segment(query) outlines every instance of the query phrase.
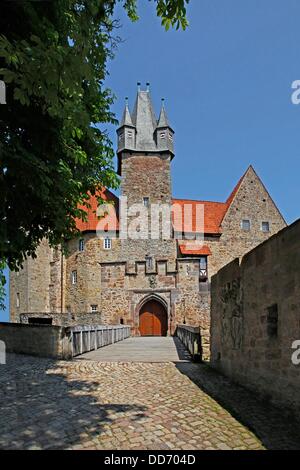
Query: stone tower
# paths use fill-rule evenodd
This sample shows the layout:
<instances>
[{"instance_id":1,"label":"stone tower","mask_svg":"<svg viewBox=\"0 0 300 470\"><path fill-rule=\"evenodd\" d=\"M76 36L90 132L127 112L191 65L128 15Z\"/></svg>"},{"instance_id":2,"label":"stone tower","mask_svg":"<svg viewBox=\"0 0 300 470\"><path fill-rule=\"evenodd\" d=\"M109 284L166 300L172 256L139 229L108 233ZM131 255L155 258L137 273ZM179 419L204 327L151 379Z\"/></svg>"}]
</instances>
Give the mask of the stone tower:
<instances>
[{"instance_id":1,"label":"stone tower","mask_svg":"<svg viewBox=\"0 0 300 470\"><path fill-rule=\"evenodd\" d=\"M117 131L118 139L118 171L122 178L121 195L126 197L129 210L127 221L129 227L134 218L138 215L139 211L135 211L133 205L138 204L147 209L148 227L140 231L138 252L135 240L123 240L123 254L128 259L144 259L149 257L157 260L161 257L174 260L176 248L172 235L171 223L167 238L166 231L162 231L162 219L165 215L166 207L171 208L172 200L170 164L174 156L173 131L168 122L167 114L163 102L159 118L155 116L148 84L145 91L140 89L140 83L139 87L133 112L130 114L127 99L121 125ZM150 218L152 207L155 211L155 205L161 206L161 212L155 217ZM154 235L156 239L153 239L153 224L159 227L159 235ZM121 206L120 216L125 216Z\"/></svg>"}]
</instances>

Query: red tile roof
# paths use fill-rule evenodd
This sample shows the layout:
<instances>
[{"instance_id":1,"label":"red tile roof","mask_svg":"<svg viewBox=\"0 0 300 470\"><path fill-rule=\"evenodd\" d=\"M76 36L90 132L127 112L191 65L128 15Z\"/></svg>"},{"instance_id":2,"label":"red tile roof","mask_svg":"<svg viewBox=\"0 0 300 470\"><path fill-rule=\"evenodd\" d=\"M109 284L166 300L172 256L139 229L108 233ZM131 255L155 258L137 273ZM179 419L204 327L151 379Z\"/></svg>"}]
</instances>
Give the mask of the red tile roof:
<instances>
[{"instance_id":1,"label":"red tile roof","mask_svg":"<svg viewBox=\"0 0 300 470\"><path fill-rule=\"evenodd\" d=\"M80 205L79 208L87 212L87 221L85 222L79 219L76 219L76 225L77 229L83 232L85 231L108 230L116 231L119 227L118 215L119 203L118 197L108 190L109 189L104 189L98 192L96 196L91 196L89 202L90 208ZM97 197L101 196L102 200L114 203L111 208L106 205L103 209L109 213L103 217L99 218L97 215L97 209L99 206L98 213L100 216L101 206L98 202Z\"/></svg>"},{"instance_id":2,"label":"red tile roof","mask_svg":"<svg viewBox=\"0 0 300 470\"><path fill-rule=\"evenodd\" d=\"M197 227L197 222L196 218L197 210L197 205L199 208L204 207L204 233L211 234L216 234L220 233L220 226L223 218L227 210L227 204L225 203L205 201L200 201L181 199L172 199L174 209L174 204L176 204L176 208L173 213L173 226L175 231L189 233L202 232L202 227ZM177 209L177 205L181 206L181 211ZM186 213L186 219L184 216Z\"/></svg>"},{"instance_id":3,"label":"red tile roof","mask_svg":"<svg viewBox=\"0 0 300 470\"><path fill-rule=\"evenodd\" d=\"M202 207L204 210L204 233L214 235L221 234L221 224L245 176L244 174L228 198L226 202L219 202L182 199L172 199L173 209L173 215L172 213L174 231L184 233L196 233L203 232L203 227L197 227L197 217L198 209L201 213ZM81 231L109 230L118 230L119 226L119 198L107 189L104 189L98 193L103 199L114 203L113 209L109 215L101 219L97 217L96 212L98 204L96 195L91 197L89 202L91 206L88 210L82 206L79 207L88 213L87 222L76 219L76 227Z\"/></svg>"},{"instance_id":4,"label":"red tile roof","mask_svg":"<svg viewBox=\"0 0 300 470\"><path fill-rule=\"evenodd\" d=\"M195 246L193 249L191 243L187 245L185 244L180 244L179 247L181 254L186 255L191 255L208 256L212 254L210 249L207 245L203 245L202 247L197 248L195 244Z\"/></svg>"}]
</instances>

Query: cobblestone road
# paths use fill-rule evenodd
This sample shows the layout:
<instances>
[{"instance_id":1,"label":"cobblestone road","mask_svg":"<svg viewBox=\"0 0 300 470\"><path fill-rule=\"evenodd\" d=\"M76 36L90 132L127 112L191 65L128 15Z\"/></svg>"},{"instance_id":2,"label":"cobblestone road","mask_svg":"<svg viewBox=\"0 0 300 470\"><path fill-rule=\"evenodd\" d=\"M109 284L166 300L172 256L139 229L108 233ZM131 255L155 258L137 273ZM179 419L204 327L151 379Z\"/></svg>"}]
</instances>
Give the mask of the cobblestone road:
<instances>
[{"instance_id":1,"label":"cobblestone road","mask_svg":"<svg viewBox=\"0 0 300 470\"><path fill-rule=\"evenodd\" d=\"M12 355L8 355L8 365L0 365L0 394L1 398L0 421L0 449L171 449L262 449L266 440L269 447L296 447L299 442L295 436L295 429L287 427L283 430L281 413L276 410L256 409L247 392L224 382L221 376L212 372L205 366L186 363L107 363L83 360L68 362ZM251 415L264 412L262 421L257 422L257 432L252 419L255 435L237 419L216 401L203 391L202 381L216 390L224 386L226 395L236 393L246 406L248 399L251 406ZM279 432L269 442L266 438L270 418L272 427L277 423ZM255 434L261 434L263 438L257 438Z\"/></svg>"}]
</instances>

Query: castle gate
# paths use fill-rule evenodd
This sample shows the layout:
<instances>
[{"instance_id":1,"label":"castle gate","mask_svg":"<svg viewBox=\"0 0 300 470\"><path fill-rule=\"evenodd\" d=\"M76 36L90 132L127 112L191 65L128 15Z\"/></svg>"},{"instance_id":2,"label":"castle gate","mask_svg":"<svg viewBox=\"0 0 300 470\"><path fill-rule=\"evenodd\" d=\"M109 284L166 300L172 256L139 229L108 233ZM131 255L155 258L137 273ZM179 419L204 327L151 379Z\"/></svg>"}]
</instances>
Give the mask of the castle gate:
<instances>
[{"instance_id":1,"label":"castle gate","mask_svg":"<svg viewBox=\"0 0 300 470\"><path fill-rule=\"evenodd\" d=\"M159 302L155 300L150 300L143 305L140 311L139 316L139 329L141 336L166 336L168 329L168 323L167 312L164 306Z\"/></svg>"}]
</instances>

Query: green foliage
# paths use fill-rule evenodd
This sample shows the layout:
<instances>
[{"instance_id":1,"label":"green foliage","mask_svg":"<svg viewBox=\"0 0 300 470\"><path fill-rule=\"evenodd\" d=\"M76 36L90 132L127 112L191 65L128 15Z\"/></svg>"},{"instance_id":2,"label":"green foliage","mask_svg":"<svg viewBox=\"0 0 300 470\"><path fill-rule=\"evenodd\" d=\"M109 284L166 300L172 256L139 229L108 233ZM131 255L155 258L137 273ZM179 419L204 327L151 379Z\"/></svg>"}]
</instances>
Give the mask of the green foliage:
<instances>
[{"instance_id":1,"label":"green foliage","mask_svg":"<svg viewBox=\"0 0 300 470\"><path fill-rule=\"evenodd\" d=\"M157 15L162 18L162 24L167 31L171 27L176 27L177 31L181 27L184 31L189 24L186 16L187 12L186 11L186 6L190 0L157 0Z\"/></svg>"},{"instance_id":2,"label":"green foliage","mask_svg":"<svg viewBox=\"0 0 300 470\"><path fill-rule=\"evenodd\" d=\"M118 187L118 179L113 168L114 152L105 127L107 123L117 124L110 108L115 96L103 84L107 74L107 60L112 57L117 42L113 35L115 24L113 16L116 3L120 1L132 22L138 19L136 0L56 0L52 2L24 1L1 2L0 29L0 77L7 85L7 104L0 107L0 261L11 269L18 269L26 257L35 255L36 248L45 236L53 247L76 234L75 217L85 218L85 211L77 209L79 204L88 205L89 196L103 186L114 188ZM185 28L187 24L185 6L190 0L157 0L157 13L166 29L172 26ZM4 281L0 271L0 290Z\"/></svg>"}]
</instances>

